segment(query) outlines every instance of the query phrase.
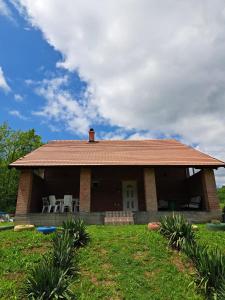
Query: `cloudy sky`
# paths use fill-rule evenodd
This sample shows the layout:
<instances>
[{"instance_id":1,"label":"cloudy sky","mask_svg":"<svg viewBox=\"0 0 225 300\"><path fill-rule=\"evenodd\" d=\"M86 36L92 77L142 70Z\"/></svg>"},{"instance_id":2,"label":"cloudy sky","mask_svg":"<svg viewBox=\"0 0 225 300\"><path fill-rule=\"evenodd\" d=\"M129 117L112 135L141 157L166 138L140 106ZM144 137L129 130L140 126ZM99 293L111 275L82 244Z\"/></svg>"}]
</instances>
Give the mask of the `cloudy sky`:
<instances>
[{"instance_id":1,"label":"cloudy sky","mask_svg":"<svg viewBox=\"0 0 225 300\"><path fill-rule=\"evenodd\" d=\"M225 0L106 0L7 0L0 0L0 122L7 120L12 127L22 129L35 128L45 141L51 139L86 139L88 127L96 128L98 138L118 139L163 138L175 138L225 161ZM225 184L225 171L217 171L217 184Z\"/></svg>"}]
</instances>

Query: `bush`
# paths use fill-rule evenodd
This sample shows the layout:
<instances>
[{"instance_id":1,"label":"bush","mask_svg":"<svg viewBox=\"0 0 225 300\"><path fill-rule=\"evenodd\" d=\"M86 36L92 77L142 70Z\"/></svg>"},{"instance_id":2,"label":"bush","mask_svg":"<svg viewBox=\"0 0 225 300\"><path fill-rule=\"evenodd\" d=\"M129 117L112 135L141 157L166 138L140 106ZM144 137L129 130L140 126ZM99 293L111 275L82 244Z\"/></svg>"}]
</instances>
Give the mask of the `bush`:
<instances>
[{"instance_id":1,"label":"bush","mask_svg":"<svg viewBox=\"0 0 225 300\"><path fill-rule=\"evenodd\" d=\"M69 219L65 221L64 221L62 226L65 232L66 231L67 231L73 239L73 243L74 247L78 248L83 247L88 244L90 240L90 236L86 229L86 226L83 220L79 219L73 220L75 219Z\"/></svg>"},{"instance_id":2,"label":"bush","mask_svg":"<svg viewBox=\"0 0 225 300\"><path fill-rule=\"evenodd\" d=\"M70 274L75 272L76 268L75 254L73 246L74 242L74 240L67 231L66 231L61 234L57 233L53 238L52 242L53 246L53 249L51 253L51 259L54 267L60 268L62 271L66 272L66 271Z\"/></svg>"},{"instance_id":3,"label":"bush","mask_svg":"<svg viewBox=\"0 0 225 300\"><path fill-rule=\"evenodd\" d=\"M33 268L28 276L24 290L25 296L29 299L35 300L68 299L76 299L72 292L68 288L68 281L67 270L63 271L57 267L53 266L52 262L48 259L43 259L40 263Z\"/></svg>"},{"instance_id":4,"label":"bush","mask_svg":"<svg viewBox=\"0 0 225 300\"><path fill-rule=\"evenodd\" d=\"M191 224L190 224L186 221L182 215L173 215L171 216L166 216L161 219L161 226L160 231L165 237L169 239L169 245L174 248L178 250L182 248L185 243L194 243L195 241L195 237Z\"/></svg>"},{"instance_id":5,"label":"bush","mask_svg":"<svg viewBox=\"0 0 225 300\"><path fill-rule=\"evenodd\" d=\"M221 287L220 287L218 292L217 295L217 300L224 300L225 298L225 278L221 283Z\"/></svg>"},{"instance_id":6,"label":"bush","mask_svg":"<svg viewBox=\"0 0 225 300\"><path fill-rule=\"evenodd\" d=\"M225 276L225 255L218 249L213 249L209 248L205 245L200 245L195 243L193 244L186 244L183 249L186 254L192 261L196 269L197 273L197 282L200 287L204 289L205 293L209 296L216 294L225 295L225 284L224 280ZM225 298L218 298L221 299L225 299Z\"/></svg>"}]
</instances>

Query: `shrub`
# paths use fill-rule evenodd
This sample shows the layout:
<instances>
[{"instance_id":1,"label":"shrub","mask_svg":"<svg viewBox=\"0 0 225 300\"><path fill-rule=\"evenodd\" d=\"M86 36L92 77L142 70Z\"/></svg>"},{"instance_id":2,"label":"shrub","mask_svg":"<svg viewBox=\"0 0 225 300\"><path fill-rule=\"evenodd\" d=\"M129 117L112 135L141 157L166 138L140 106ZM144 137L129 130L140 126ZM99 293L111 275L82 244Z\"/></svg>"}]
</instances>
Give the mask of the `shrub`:
<instances>
[{"instance_id":1,"label":"shrub","mask_svg":"<svg viewBox=\"0 0 225 300\"><path fill-rule=\"evenodd\" d=\"M221 282L221 286L218 291L217 296L217 300L224 300L225 298L225 279Z\"/></svg>"},{"instance_id":2,"label":"shrub","mask_svg":"<svg viewBox=\"0 0 225 300\"><path fill-rule=\"evenodd\" d=\"M69 273L73 273L76 269L75 254L73 246L74 240L67 231L66 231L61 234L58 233L54 236L52 241L53 247L51 254L51 259L54 267L58 267L59 268L63 271L67 271Z\"/></svg>"},{"instance_id":3,"label":"shrub","mask_svg":"<svg viewBox=\"0 0 225 300\"><path fill-rule=\"evenodd\" d=\"M209 248L205 245L200 245L195 243L193 244L185 244L183 249L186 254L192 261L196 269L197 273L197 282L199 286L204 289L205 293L208 295L218 294L222 295L225 291L225 284L224 280L225 276L225 255L217 248L213 249ZM224 297L220 299L225 299Z\"/></svg>"},{"instance_id":4,"label":"shrub","mask_svg":"<svg viewBox=\"0 0 225 300\"><path fill-rule=\"evenodd\" d=\"M42 259L39 264L38 264L32 269L31 269L30 273L27 278L24 290L25 297L29 299L35 300L68 299L76 299L72 292L68 288L68 281L67 270L63 271L57 267L53 266L52 262L48 259Z\"/></svg>"},{"instance_id":5,"label":"shrub","mask_svg":"<svg viewBox=\"0 0 225 300\"><path fill-rule=\"evenodd\" d=\"M213 224L220 224L221 223L220 220L214 219L212 219L211 222Z\"/></svg>"},{"instance_id":6,"label":"shrub","mask_svg":"<svg viewBox=\"0 0 225 300\"><path fill-rule=\"evenodd\" d=\"M171 216L166 216L161 219L161 226L160 231L163 235L169 239L169 245L178 250L182 248L185 243L194 243L195 239L195 237L191 224L190 224L186 221L182 215L174 215L174 214Z\"/></svg>"},{"instance_id":7,"label":"shrub","mask_svg":"<svg viewBox=\"0 0 225 300\"><path fill-rule=\"evenodd\" d=\"M64 230L65 231L69 232L70 236L74 237L73 238L73 243L74 247L78 248L83 247L88 244L90 240L90 236L86 229L86 226L83 220L79 219L73 220L75 219L69 219L65 221L64 221L62 226Z\"/></svg>"}]
</instances>

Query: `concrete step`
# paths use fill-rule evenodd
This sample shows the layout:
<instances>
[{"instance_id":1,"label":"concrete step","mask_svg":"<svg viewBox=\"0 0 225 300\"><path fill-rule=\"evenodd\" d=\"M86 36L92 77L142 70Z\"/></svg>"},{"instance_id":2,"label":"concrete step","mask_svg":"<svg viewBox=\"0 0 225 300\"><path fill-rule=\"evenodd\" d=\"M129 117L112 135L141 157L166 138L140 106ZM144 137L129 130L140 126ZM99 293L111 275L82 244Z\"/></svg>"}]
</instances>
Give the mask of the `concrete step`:
<instances>
[{"instance_id":1,"label":"concrete step","mask_svg":"<svg viewBox=\"0 0 225 300\"><path fill-rule=\"evenodd\" d=\"M106 211L104 219L104 224L107 225L123 225L134 224L134 222L133 213L129 211Z\"/></svg>"}]
</instances>

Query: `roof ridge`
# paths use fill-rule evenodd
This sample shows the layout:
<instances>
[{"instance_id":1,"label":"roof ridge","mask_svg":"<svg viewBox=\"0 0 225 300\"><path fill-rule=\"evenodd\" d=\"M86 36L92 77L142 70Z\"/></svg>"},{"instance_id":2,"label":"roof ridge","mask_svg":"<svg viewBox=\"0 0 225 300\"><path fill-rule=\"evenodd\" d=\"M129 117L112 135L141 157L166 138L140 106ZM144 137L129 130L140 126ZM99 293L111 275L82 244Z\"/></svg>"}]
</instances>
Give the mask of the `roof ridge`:
<instances>
[{"instance_id":1,"label":"roof ridge","mask_svg":"<svg viewBox=\"0 0 225 300\"><path fill-rule=\"evenodd\" d=\"M192 149L190 150L198 151L198 152L207 156L214 160L218 161L224 164L225 164L225 162L212 156L213 155L210 155L201 150L199 150L194 147L190 145L185 144L182 142L179 143L186 147Z\"/></svg>"},{"instance_id":2,"label":"roof ridge","mask_svg":"<svg viewBox=\"0 0 225 300\"><path fill-rule=\"evenodd\" d=\"M112 139L113 140L107 139L99 139L95 141L98 142L134 142L151 141L175 141L179 143L180 142L175 139L122 139L118 140ZM63 142L85 142L89 143L89 141L87 140L77 140L72 139L68 140L51 140L46 143Z\"/></svg>"}]
</instances>

